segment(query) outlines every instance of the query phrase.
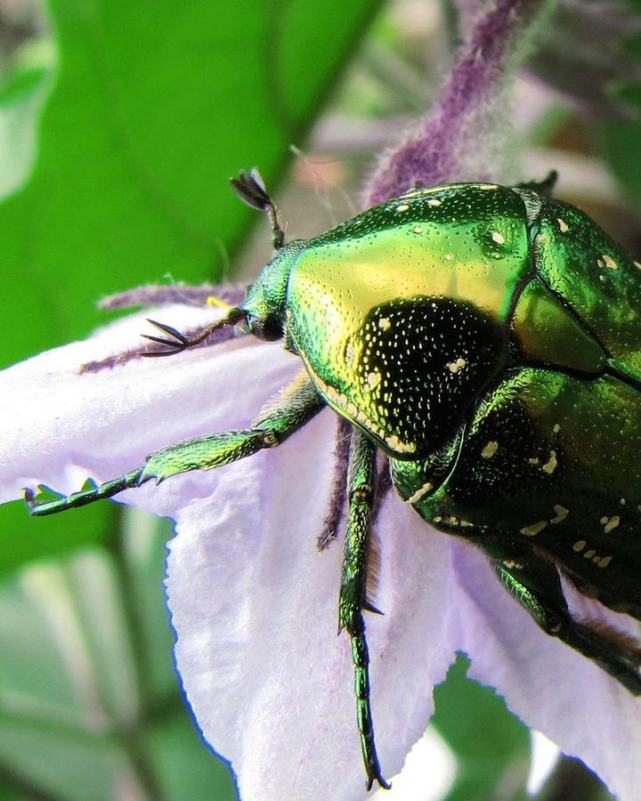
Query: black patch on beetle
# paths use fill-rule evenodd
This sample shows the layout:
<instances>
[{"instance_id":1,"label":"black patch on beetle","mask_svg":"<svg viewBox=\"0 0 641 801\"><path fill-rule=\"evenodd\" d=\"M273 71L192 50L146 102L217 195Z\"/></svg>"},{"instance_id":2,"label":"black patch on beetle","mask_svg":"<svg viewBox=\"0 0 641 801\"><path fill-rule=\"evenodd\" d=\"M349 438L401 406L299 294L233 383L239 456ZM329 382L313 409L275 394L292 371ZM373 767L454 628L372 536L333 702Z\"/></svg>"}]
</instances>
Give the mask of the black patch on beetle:
<instances>
[{"instance_id":1,"label":"black patch on beetle","mask_svg":"<svg viewBox=\"0 0 641 801\"><path fill-rule=\"evenodd\" d=\"M506 344L503 331L489 316L470 305L446 298L419 297L388 302L372 309L358 334L364 345L357 369L359 381L365 383L369 374L380 374L381 380L374 393L378 423L387 434L399 437L402 442L416 444L412 457L434 451L452 435L482 390L504 366Z\"/></svg>"}]
</instances>

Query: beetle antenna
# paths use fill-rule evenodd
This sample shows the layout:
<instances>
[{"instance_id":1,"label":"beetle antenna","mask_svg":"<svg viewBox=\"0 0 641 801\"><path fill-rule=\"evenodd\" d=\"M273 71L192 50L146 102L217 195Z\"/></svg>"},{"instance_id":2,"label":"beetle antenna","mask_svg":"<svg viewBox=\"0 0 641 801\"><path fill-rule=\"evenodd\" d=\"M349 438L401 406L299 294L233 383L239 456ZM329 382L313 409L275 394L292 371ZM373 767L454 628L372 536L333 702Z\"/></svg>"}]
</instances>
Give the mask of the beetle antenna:
<instances>
[{"instance_id":1,"label":"beetle antenna","mask_svg":"<svg viewBox=\"0 0 641 801\"><path fill-rule=\"evenodd\" d=\"M230 183L241 200L249 206L265 213L272 229L272 239L274 250L282 248L285 242L285 233L278 218L278 211L267 190L264 182L257 168L253 168L249 173L241 169L237 178L231 178Z\"/></svg>"},{"instance_id":2,"label":"beetle antenna","mask_svg":"<svg viewBox=\"0 0 641 801\"><path fill-rule=\"evenodd\" d=\"M158 357L174 355L199 344L205 340L214 332L229 325L234 325L242 319L244 315L241 309L237 307L230 307L225 317L206 326L198 333L191 337L187 337L173 327L155 320L147 318L149 322L167 336L161 337L148 334L141 334L144 338L158 344L165 346L167 350L143 352L141 355L145 357Z\"/></svg>"}]
</instances>

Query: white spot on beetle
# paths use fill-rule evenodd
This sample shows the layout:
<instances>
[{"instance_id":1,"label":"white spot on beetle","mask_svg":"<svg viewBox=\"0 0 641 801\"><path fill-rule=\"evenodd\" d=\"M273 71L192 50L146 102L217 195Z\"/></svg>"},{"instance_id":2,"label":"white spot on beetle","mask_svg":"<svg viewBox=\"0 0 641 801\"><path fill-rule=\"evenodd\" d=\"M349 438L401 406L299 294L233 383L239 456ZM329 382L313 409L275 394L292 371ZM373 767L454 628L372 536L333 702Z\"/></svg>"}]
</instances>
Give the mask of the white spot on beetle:
<instances>
[{"instance_id":1,"label":"white spot on beetle","mask_svg":"<svg viewBox=\"0 0 641 801\"><path fill-rule=\"evenodd\" d=\"M419 234L423 232L423 227L418 225L413 228L413 232L417 234Z\"/></svg>"},{"instance_id":2,"label":"white spot on beetle","mask_svg":"<svg viewBox=\"0 0 641 801\"><path fill-rule=\"evenodd\" d=\"M613 557L611 555L600 558L597 564L599 568L605 568L609 565L612 560Z\"/></svg>"},{"instance_id":3,"label":"white spot on beetle","mask_svg":"<svg viewBox=\"0 0 641 801\"><path fill-rule=\"evenodd\" d=\"M641 270L641 262L640 262L636 260L633 263L637 269Z\"/></svg>"},{"instance_id":4,"label":"white spot on beetle","mask_svg":"<svg viewBox=\"0 0 641 801\"><path fill-rule=\"evenodd\" d=\"M566 519L569 513L569 510L558 504L554 504L553 508L556 514L556 516L549 520L551 524L556 524L560 523Z\"/></svg>"},{"instance_id":5,"label":"white spot on beetle","mask_svg":"<svg viewBox=\"0 0 641 801\"><path fill-rule=\"evenodd\" d=\"M539 460L540 461L538 457L530 457L532 458L528 458L528 463L534 465L535 465L539 464Z\"/></svg>"},{"instance_id":6,"label":"white spot on beetle","mask_svg":"<svg viewBox=\"0 0 641 801\"><path fill-rule=\"evenodd\" d=\"M615 515L606 520L604 524L604 533L609 533L620 525L620 515Z\"/></svg>"},{"instance_id":7,"label":"white spot on beetle","mask_svg":"<svg viewBox=\"0 0 641 801\"><path fill-rule=\"evenodd\" d=\"M454 374L458 373L464 369L467 363L465 359L459 356L455 361L447 363L448 370Z\"/></svg>"},{"instance_id":8,"label":"white spot on beetle","mask_svg":"<svg viewBox=\"0 0 641 801\"><path fill-rule=\"evenodd\" d=\"M484 447L481 452L481 457L487 460L491 459L497 451L499 446L497 441L488 441Z\"/></svg>"},{"instance_id":9,"label":"white spot on beetle","mask_svg":"<svg viewBox=\"0 0 641 801\"><path fill-rule=\"evenodd\" d=\"M555 450L551 450L549 460L541 467L542 471L551 476L555 471L558 465L558 462Z\"/></svg>"},{"instance_id":10,"label":"white spot on beetle","mask_svg":"<svg viewBox=\"0 0 641 801\"><path fill-rule=\"evenodd\" d=\"M493 231L491 234L491 239L497 244L505 244L505 238L501 233L497 231Z\"/></svg>"},{"instance_id":11,"label":"white spot on beetle","mask_svg":"<svg viewBox=\"0 0 641 801\"><path fill-rule=\"evenodd\" d=\"M428 200L428 205L433 207L437 207L441 205L442 203L441 201L436 198L432 198Z\"/></svg>"},{"instance_id":12,"label":"white spot on beetle","mask_svg":"<svg viewBox=\"0 0 641 801\"><path fill-rule=\"evenodd\" d=\"M389 318L385 317L378 319L378 326L381 330L386 331L390 329L391 327L391 322Z\"/></svg>"},{"instance_id":13,"label":"white spot on beetle","mask_svg":"<svg viewBox=\"0 0 641 801\"><path fill-rule=\"evenodd\" d=\"M559 432L561 427L560 424L556 423L553 427L552 431L555 434Z\"/></svg>"},{"instance_id":14,"label":"white spot on beetle","mask_svg":"<svg viewBox=\"0 0 641 801\"><path fill-rule=\"evenodd\" d=\"M602 254L602 258L606 268L613 270L618 269L618 265L616 261L612 257L607 254Z\"/></svg>"},{"instance_id":15,"label":"white spot on beetle","mask_svg":"<svg viewBox=\"0 0 641 801\"><path fill-rule=\"evenodd\" d=\"M579 540L574 543L572 547L575 552L580 553L585 547L587 543L586 540Z\"/></svg>"},{"instance_id":16,"label":"white spot on beetle","mask_svg":"<svg viewBox=\"0 0 641 801\"><path fill-rule=\"evenodd\" d=\"M404 442L396 435L391 435L393 436L386 437L385 440L388 446L393 450L403 453L410 453L415 452L416 448L415 443L408 443Z\"/></svg>"},{"instance_id":17,"label":"white spot on beetle","mask_svg":"<svg viewBox=\"0 0 641 801\"><path fill-rule=\"evenodd\" d=\"M381 375L379 371L374 371L367 374L367 382L370 388L373 389L379 385L381 381Z\"/></svg>"},{"instance_id":18,"label":"white spot on beetle","mask_svg":"<svg viewBox=\"0 0 641 801\"><path fill-rule=\"evenodd\" d=\"M557 222L561 233L565 233L569 230L569 226L568 225L563 219L559 218L557 218Z\"/></svg>"},{"instance_id":19,"label":"white spot on beetle","mask_svg":"<svg viewBox=\"0 0 641 801\"><path fill-rule=\"evenodd\" d=\"M416 503L422 499L425 495L431 491L433 487L432 483L428 481L419 488L413 495L408 498L406 502L410 504Z\"/></svg>"},{"instance_id":20,"label":"white spot on beetle","mask_svg":"<svg viewBox=\"0 0 641 801\"><path fill-rule=\"evenodd\" d=\"M399 212L403 212L407 211L410 207L409 204L400 204L400 205L396 207L396 211Z\"/></svg>"},{"instance_id":21,"label":"white spot on beetle","mask_svg":"<svg viewBox=\"0 0 641 801\"><path fill-rule=\"evenodd\" d=\"M592 559L592 558L596 553L597 552L593 549L588 549L590 550L585 551L583 555L585 559Z\"/></svg>"},{"instance_id":22,"label":"white spot on beetle","mask_svg":"<svg viewBox=\"0 0 641 801\"><path fill-rule=\"evenodd\" d=\"M548 526L548 520L542 520L520 529L520 533L530 537L535 536Z\"/></svg>"},{"instance_id":23,"label":"white spot on beetle","mask_svg":"<svg viewBox=\"0 0 641 801\"><path fill-rule=\"evenodd\" d=\"M355 356L355 349L353 344L351 340L348 340L345 345L344 352L344 358L346 363L348 367L352 367L354 362Z\"/></svg>"}]
</instances>

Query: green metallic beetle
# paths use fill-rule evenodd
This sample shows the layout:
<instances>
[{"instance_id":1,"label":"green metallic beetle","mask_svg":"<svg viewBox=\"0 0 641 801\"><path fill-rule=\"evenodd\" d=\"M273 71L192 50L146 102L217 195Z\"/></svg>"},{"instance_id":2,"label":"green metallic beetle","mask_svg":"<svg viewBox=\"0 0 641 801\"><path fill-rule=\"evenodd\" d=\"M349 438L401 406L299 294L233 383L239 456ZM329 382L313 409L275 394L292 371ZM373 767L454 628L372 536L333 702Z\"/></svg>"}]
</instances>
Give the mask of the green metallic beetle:
<instances>
[{"instance_id":1,"label":"green metallic beetle","mask_svg":"<svg viewBox=\"0 0 641 801\"><path fill-rule=\"evenodd\" d=\"M49 514L113 495L124 489L194 469L211 469L281 443L328 405L353 426L348 483L349 508L339 600L339 625L351 636L359 733L369 789L375 781L386 788L374 742L363 610L376 611L366 598L368 544L376 477L376 449L388 455L392 481L399 495L433 526L472 542L488 555L499 579L544 630L596 662L635 695L641 694L641 649L616 633L573 620L564 597L560 576L568 578L584 594L641 621L641 263L632 261L584 212L548 196L554 179L510 188L491 184L467 183L416 189L370 210L314 239L285 243L275 209L255 171L232 182L245 201L265 211L271 219L275 253L241 304L191 340L159 323L166 337L148 337L169 349L148 355L173 354L204 340L217 327L236 325L260 339L279 339L304 362L302 373L248 428L185 441L152 454L143 467L99 487L47 502L26 496L34 514Z\"/></svg>"}]
</instances>

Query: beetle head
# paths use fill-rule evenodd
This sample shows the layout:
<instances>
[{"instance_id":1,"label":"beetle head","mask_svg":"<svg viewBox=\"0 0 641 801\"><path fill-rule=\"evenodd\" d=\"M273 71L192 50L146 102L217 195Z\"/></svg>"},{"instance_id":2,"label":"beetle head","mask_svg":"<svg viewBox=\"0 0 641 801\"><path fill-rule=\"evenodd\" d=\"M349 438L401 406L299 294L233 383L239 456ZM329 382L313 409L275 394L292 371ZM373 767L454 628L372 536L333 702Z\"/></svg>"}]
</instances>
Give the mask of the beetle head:
<instances>
[{"instance_id":1,"label":"beetle head","mask_svg":"<svg viewBox=\"0 0 641 801\"><path fill-rule=\"evenodd\" d=\"M290 272L296 257L305 243L301 241L294 241L279 249L271 260L263 269L254 283L248 287L245 301L238 307L244 316L240 325L241 330L264 340L271 341L281 338L284 333L287 287Z\"/></svg>"}]
</instances>

